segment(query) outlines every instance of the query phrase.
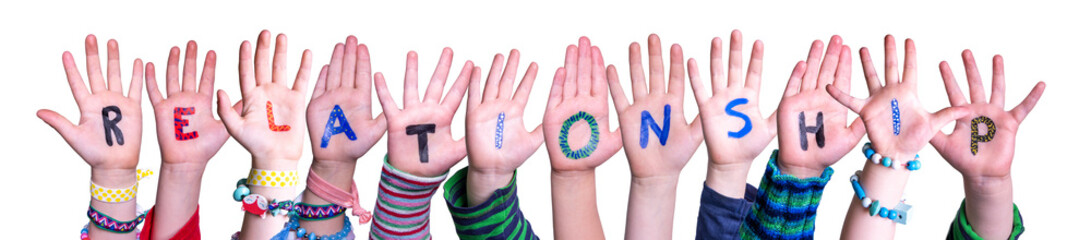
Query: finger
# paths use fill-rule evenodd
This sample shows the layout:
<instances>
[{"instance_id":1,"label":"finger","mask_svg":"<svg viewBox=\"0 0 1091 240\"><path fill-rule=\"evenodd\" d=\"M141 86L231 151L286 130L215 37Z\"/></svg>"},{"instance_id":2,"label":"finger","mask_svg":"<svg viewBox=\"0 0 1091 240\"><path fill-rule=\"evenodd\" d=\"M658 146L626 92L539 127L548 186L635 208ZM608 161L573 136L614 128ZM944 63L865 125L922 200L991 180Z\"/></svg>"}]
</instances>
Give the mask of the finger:
<instances>
[{"instance_id":1,"label":"finger","mask_svg":"<svg viewBox=\"0 0 1091 240\"><path fill-rule=\"evenodd\" d=\"M227 129L232 135L236 135L236 129L241 129L243 122L239 112L232 107L230 98L224 90L218 90L217 95L218 96L217 101L218 107L217 111L220 118Z\"/></svg>"},{"instance_id":2,"label":"finger","mask_svg":"<svg viewBox=\"0 0 1091 240\"><path fill-rule=\"evenodd\" d=\"M357 62L357 49L358 43L356 37L350 35L346 40L343 51L344 53L340 78L341 82L340 86L349 88L356 87L354 86Z\"/></svg>"},{"instance_id":3,"label":"finger","mask_svg":"<svg viewBox=\"0 0 1091 240\"><path fill-rule=\"evenodd\" d=\"M727 84L726 73L724 68L722 48L722 39L716 36L712 41L710 53L711 89L713 95L717 95L726 90ZM691 78L691 84L695 83ZM690 74L691 77L696 75ZM694 64L689 66L695 66Z\"/></svg>"},{"instance_id":4,"label":"finger","mask_svg":"<svg viewBox=\"0 0 1091 240\"><path fill-rule=\"evenodd\" d=\"M519 69L520 54L518 50L512 49L509 54L508 61L504 69L504 72L501 78L497 99L504 100L511 99L513 93L512 90L514 84L515 78Z\"/></svg>"},{"instance_id":5,"label":"finger","mask_svg":"<svg viewBox=\"0 0 1091 240\"><path fill-rule=\"evenodd\" d=\"M370 96L371 90L371 66L369 50L365 44L360 44L357 48L356 73L355 80L355 87L363 90L368 95L365 101L366 105L370 106L371 100Z\"/></svg>"},{"instance_id":6,"label":"finger","mask_svg":"<svg viewBox=\"0 0 1091 240\"><path fill-rule=\"evenodd\" d=\"M858 117L850 124L849 129L851 132L851 139L854 139L853 146L865 135L866 131L866 127L862 118Z\"/></svg>"},{"instance_id":7,"label":"finger","mask_svg":"<svg viewBox=\"0 0 1091 240\"><path fill-rule=\"evenodd\" d=\"M324 86L326 83L328 75L329 65L324 65L320 70L319 75L316 81L316 85L313 90L312 96L312 100L317 98L325 93L326 89Z\"/></svg>"},{"instance_id":8,"label":"finger","mask_svg":"<svg viewBox=\"0 0 1091 240\"><path fill-rule=\"evenodd\" d=\"M831 95L834 99L854 112L859 113L863 107L866 101L862 99L855 98L849 95L836 87L832 85L827 85L826 89Z\"/></svg>"},{"instance_id":9,"label":"finger","mask_svg":"<svg viewBox=\"0 0 1091 240\"><path fill-rule=\"evenodd\" d=\"M329 69L327 73L326 83L324 87L328 90L333 90L341 87L342 81L341 82L343 62L345 51L345 45L341 43L336 43L329 63Z\"/></svg>"},{"instance_id":10,"label":"finger","mask_svg":"<svg viewBox=\"0 0 1091 240\"><path fill-rule=\"evenodd\" d=\"M702 103L708 99L708 93L706 93L699 71L696 60L691 57L688 61L688 69L691 88L697 102Z\"/></svg>"},{"instance_id":11,"label":"finger","mask_svg":"<svg viewBox=\"0 0 1091 240\"><path fill-rule=\"evenodd\" d=\"M1038 82L1034 88L1022 102L1017 106L1011 110L1011 113L1017 121L1021 123L1035 106L1038 101L1042 95L1046 86L1045 82Z\"/></svg>"},{"instance_id":12,"label":"finger","mask_svg":"<svg viewBox=\"0 0 1091 240\"><path fill-rule=\"evenodd\" d=\"M946 61L942 61L939 66L940 66L941 77L942 77L948 97L951 106L959 106L967 104L963 94L960 89L956 80L950 68L948 63Z\"/></svg>"},{"instance_id":13,"label":"finger","mask_svg":"<svg viewBox=\"0 0 1091 240\"><path fill-rule=\"evenodd\" d=\"M515 93L514 100L525 108L525 106L527 103L535 81L538 70L538 65L534 62L532 62L525 73Z\"/></svg>"},{"instance_id":14,"label":"finger","mask_svg":"<svg viewBox=\"0 0 1091 240\"><path fill-rule=\"evenodd\" d=\"M98 50L97 39L94 35L88 35L85 41L85 53L87 74L91 87L92 93L96 93L107 90L107 86L103 79L103 76L101 72L101 68Z\"/></svg>"},{"instance_id":15,"label":"finger","mask_svg":"<svg viewBox=\"0 0 1091 240\"><path fill-rule=\"evenodd\" d=\"M578 48L574 45L569 45L566 49L565 61L564 70L567 72L562 76L566 76L563 87L563 96L567 98L570 97L574 97L577 93L577 87L578 55Z\"/></svg>"},{"instance_id":16,"label":"finger","mask_svg":"<svg viewBox=\"0 0 1091 240\"><path fill-rule=\"evenodd\" d=\"M745 87L749 89L760 90L761 80L762 77L763 61L764 44L761 40L757 40L753 44L750 61L748 67L748 74L747 72Z\"/></svg>"},{"instance_id":17,"label":"finger","mask_svg":"<svg viewBox=\"0 0 1091 240\"><path fill-rule=\"evenodd\" d=\"M592 52L592 73L591 96L598 97L603 101L605 101L608 94L607 80L605 78L605 67L601 51L597 46L593 46L591 50Z\"/></svg>"},{"instance_id":18,"label":"finger","mask_svg":"<svg viewBox=\"0 0 1091 240\"><path fill-rule=\"evenodd\" d=\"M593 66L591 54L591 45L589 39L586 37L580 37L578 47L577 63L576 90L578 95L590 95L590 91L592 78L592 70Z\"/></svg>"},{"instance_id":19,"label":"finger","mask_svg":"<svg viewBox=\"0 0 1091 240\"><path fill-rule=\"evenodd\" d=\"M834 78L833 86L837 88L847 92L851 92L851 75L852 71L851 50L848 46L843 46L840 51L838 64Z\"/></svg>"},{"instance_id":20,"label":"finger","mask_svg":"<svg viewBox=\"0 0 1091 240\"><path fill-rule=\"evenodd\" d=\"M916 89L917 83L917 57L915 45L914 40L907 38L905 41L905 64L904 66L905 70L904 75L902 81L912 87Z\"/></svg>"},{"instance_id":21,"label":"finger","mask_svg":"<svg viewBox=\"0 0 1091 240\"><path fill-rule=\"evenodd\" d=\"M774 110L769 116L765 118L767 128L770 133L777 133L778 129L777 125L777 114L779 110Z\"/></svg>"},{"instance_id":22,"label":"finger","mask_svg":"<svg viewBox=\"0 0 1091 240\"><path fill-rule=\"evenodd\" d=\"M684 97L685 71L685 62L682 49L679 44L673 44L671 49L670 58L670 76L668 85L668 95L676 98L680 103Z\"/></svg>"},{"instance_id":23,"label":"finger","mask_svg":"<svg viewBox=\"0 0 1091 240\"><path fill-rule=\"evenodd\" d=\"M535 149L536 149L542 145L544 141L544 133L543 129L542 124L540 124L534 128L530 133L531 133L531 145Z\"/></svg>"},{"instance_id":24,"label":"finger","mask_svg":"<svg viewBox=\"0 0 1091 240\"><path fill-rule=\"evenodd\" d=\"M648 94L648 89L643 66L640 45L636 42L630 43L629 52L629 60L632 92L634 101L641 99Z\"/></svg>"},{"instance_id":25,"label":"finger","mask_svg":"<svg viewBox=\"0 0 1091 240\"><path fill-rule=\"evenodd\" d=\"M127 96L131 100L137 103L139 103L141 99L141 89L143 89L144 74L143 61L138 58L134 60L132 74L130 82L130 87L128 91Z\"/></svg>"},{"instance_id":26,"label":"finger","mask_svg":"<svg viewBox=\"0 0 1091 240\"><path fill-rule=\"evenodd\" d=\"M993 59L993 77L992 90L990 104L998 106L1002 109L1005 105L1005 91L1006 86L1005 79L1003 58L999 55L995 55Z\"/></svg>"},{"instance_id":27,"label":"finger","mask_svg":"<svg viewBox=\"0 0 1091 240\"><path fill-rule=\"evenodd\" d=\"M662 51L660 38L655 33L648 36L648 43L649 76L649 94L661 94L665 93L664 80L664 72Z\"/></svg>"},{"instance_id":28,"label":"finger","mask_svg":"<svg viewBox=\"0 0 1091 240\"><path fill-rule=\"evenodd\" d=\"M895 40L893 36L888 34L884 39L885 65L886 85L889 86L895 84L900 83L900 76L898 68L898 64L896 46Z\"/></svg>"},{"instance_id":29,"label":"finger","mask_svg":"<svg viewBox=\"0 0 1091 240\"><path fill-rule=\"evenodd\" d=\"M374 77L374 81L376 92L378 96L380 103L384 113L388 113L395 114L399 111L398 107L395 101L392 97L388 89L384 78L381 72L377 72Z\"/></svg>"},{"instance_id":30,"label":"finger","mask_svg":"<svg viewBox=\"0 0 1091 240\"><path fill-rule=\"evenodd\" d=\"M823 42L819 40L812 41L812 44L806 62L806 70L803 76L800 88L803 89L813 89L816 87L819 76L822 58Z\"/></svg>"},{"instance_id":31,"label":"finger","mask_svg":"<svg viewBox=\"0 0 1091 240\"><path fill-rule=\"evenodd\" d=\"M154 64L150 62L145 65L145 74L146 88L150 101L153 106L157 104L163 100L162 96L159 90L159 86L157 84L155 76Z\"/></svg>"},{"instance_id":32,"label":"finger","mask_svg":"<svg viewBox=\"0 0 1091 240\"><path fill-rule=\"evenodd\" d=\"M964 62L964 66L968 81L971 103L985 103L985 92L981 78L974 58L971 51L967 49L962 52L962 57Z\"/></svg>"},{"instance_id":33,"label":"finger","mask_svg":"<svg viewBox=\"0 0 1091 240\"><path fill-rule=\"evenodd\" d=\"M808 67L807 63L803 61L799 61L794 68L792 73L788 81L782 97L786 97L793 96L799 93L802 87L803 77Z\"/></svg>"},{"instance_id":34,"label":"finger","mask_svg":"<svg viewBox=\"0 0 1091 240\"><path fill-rule=\"evenodd\" d=\"M121 74L119 58L119 49L117 41L111 38L108 42L108 47L107 78L108 84L107 88L112 91L121 93L123 91L123 87L121 83Z\"/></svg>"},{"instance_id":35,"label":"finger","mask_svg":"<svg viewBox=\"0 0 1091 240\"><path fill-rule=\"evenodd\" d=\"M697 134L690 134L690 139L694 142L699 145L704 139L703 129L703 125L702 125L700 113L696 116L689 123L690 132Z\"/></svg>"},{"instance_id":36,"label":"finger","mask_svg":"<svg viewBox=\"0 0 1091 240\"><path fill-rule=\"evenodd\" d=\"M177 47L172 47L169 54L168 59L166 81L166 87L165 91L168 97L173 96L181 91L180 85L179 72L179 61L180 49Z\"/></svg>"},{"instance_id":37,"label":"finger","mask_svg":"<svg viewBox=\"0 0 1091 240\"><path fill-rule=\"evenodd\" d=\"M196 64L197 46L196 42L191 40L187 44L183 68L183 74L181 87L181 91L190 92L196 92Z\"/></svg>"},{"instance_id":38,"label":"finger","mask_svg":"<svg viewBox=\"0 0 1091 240\"><path fill-rule=\"evenodd\" d=\"M415 51L410 51L407 55L406 69L403 87L403 103L406 109L416 105L421 102L421 101L418 95L418 66L417 62L418 56Z\"/></svg>"},{"instance_id":39,"label":"finger","mask_svg":"<svg viewBox=\"0 0 1091 240\"><path fill-rule=\"evenodd\" d=\"M932 128L934 132L938 132L941 128L951 122L969 115L970 111L968 108L960 106L956 107L950 107L942 109L932 115L931 121L933 125Z\"/></svg>"},{"instance_id":40,"label":"finger","mask_svg":"<svg viewBox=\"0 0 1091 240\"><path fill-rule=\"evenodd\" d=\"M217 55L215 51L210 50L206 54L204 66L202 70L202 77L201 81L199 85L199 93L205 94L210 97L213 92L215 81L215 72Z\"/></svg>"},{"instance_id":41,"label":"finger","mask_svg":"<svg viewBox=\"0 0 1091 240\"><path fill-rule=\"evenodd\" d=\"M263 30L259 35L256 47L256 52L254 60L255 72L255 76L258 86L272 82L273 69L271 63L271 48L270 50L271 33L267 30Z\"/></svg>"},{"instance_id":42,"label":"finger","mask_svg":"<svg viewBox=\"0 0 1091 240\"><path fill-rule=\"evenodd\" d=\"M276 42L274 48L272 71L272 83L282 86L287 86L287 75L288 71L287 66L287 60L288 56L287 49L287 38L285 34L281 33L276 36Z\"/></svg>"},{"instance_id":43,"label":"finger","mask_svg":"<svg viewBox=\"0 0 1091 240\"><path fill-rule=\"evenodd\" d=\"M840 64L841 48L841 44L842 40L839 36L835 35L830 39L829 45L826 49L826 53L822 63L816 87L821 88L832 83L835 78L836 73Z\"/></svg>"},{"instance_id":44,"label":"finger","mask_svg":"<svg viewBox=\"0 0 1091 240\"><path fill-rule=\"evenodd\" d=\"M489 73L486 80L485 85L484 93L482 97L483 102L491 101L497 98L497 94L500 80L503 69L504 56L499 53L495 55L491 65Z\"/></svg>"},{"instance_id":45,"label":"finger","mask_svg":"<svg viewBox=\"0 0 1091 240\"><path fill-rule=\"evenodd\" d=\"M867 86L869 90L869 95L874 95L880 91L883 86L879 77L875 69L869 52L867 48L863 46L859 51L860 56Z\"/></svg>"},{"instance_id":46,"label":"finger","mask_svg":"<svg viewBox=\"0 0 1091 240\"><path fill-rule=\"evenodd\" d=\"M300 63L300 68L298 69L296 78L292 89L295 91L304 92L309 86L309 78L311 70L311 63L312 53L309 49L305 49L303 52Z\"/></svg>"},{"instance_id":47,"label":"finger","mask_svg":"<svg viewBox=\"0 0 1091 240\"><path fill-rule=\"evenodd\" d=\"M547 111L551 110L560 104L564 95L566 92L564 88L567 82L566 77L567 73L566 68L562 67L556 70L550 92L546 107Z\"/></svg>"},{"instance_id":48,"label":"finger","mask_svg":"<svg viewBox=\"0 0 1091 240\"><path fill-rule=\"evenodd\" d=\"M461 104L462 100L465 96L465 92L468 86L474 68L474 64L468 60L464 64L464 66L453 85L444 98L443 97L442 103L451 113L455 112ZM441 82L440 85L445 84Z\"/></svg>"},{"instance_id":49,"label":"finger","mask_svg":"<svg viewBox=\"0 0 1091 240\"><path fill-rule=\"evenodd\" d=\"M729 57L728 78L727 83L729 88L732 88L744 85L743 77L742 54L742 37L741 32L737 30L732 30L729 46Z\"/></svg>"},{"instance_id":50,"label":"finger","mask_svg":"<svg viewBox=\"0 0 1091 240\"><path fill-rule=\"evenodd\" d=\"M940 131L941 132L937 132L930 140L929 143L938 150L941 150L941 147L949 145L947 144L953 140L950 140L951 136Z\"/></svg>"},{"instance_id":51,"label":"finger","mask_svg":"<svg viewBox=\"0 0 1091 240\"><path fill-rule=\"evenodd\" d=\"M76 126L73 123L63 116L54 111L46 109L42 109L37 111L36 115L41 119L47 124L54 129L67 141L69 141L71 135L73 137L78 134Z\"/></svg>"},{"instance_id":52,"label":"finger","mask_svg":"<svg viewBox=\"0 0 1091 240\"><path fill-rule=\"evenodd\" d=\"M482 93L480 75L480 67L474 67L473 71L470 78L470 82L467 90L469 97L467 104L468 105L467 110L470 111L474 111L478 105L480 105L482 101Z\"/></svg>"},{"instance_id":53,"label":"finger","mask_svg":"<svg viewBox=\"0 0 1091 240\"><path fill-rule=\"evenodd\" d=\"M609 87L610 95L612 96L615 108L619 115L626 109L629 107L629 103L625 95L624 90L620 84L619 81L615 66L611 64L607 69L607 78Z\"/></svg>"},{"instance_id":54,"label":"finger","mask_svg":"<svg viewBox=\"0 0 1091 240\"><path fill-rule=\"evenodd\" d=\"M83 98L89 94L88 90L86 86L70 52L66 51L62 54L62 64L65 70L66 75L72 94L78 105L81 103Z\"/></svg>"},{"instance_id":55,"label":"finger","mask_svg":"<svg viewBox=\"0 0 1091 240\"><path fill-rule=\"evenodd\" d=\"M254 68L251 62L253 61L251 47L249 41L244 41L240 46L239 54L238 69L240 84L240 89L244 100L249 96L249 92L256 87L256 80L254 74ZM168 88L170 87L169 82L170 74L168 73ZM170 65L168 62L168 72L169 72Z\"/></svg>"},{"instance_id":56,"label":"finger","mask_svg":"<svg viewBox=\"0 0 1091 240\"><path fill-rule=\"evenodd\" d=\"M450 48L444 48L441 55L439 62L436 67L431 78L431 80L426 90L425 95L424 102L434 102L438 103L443 93L443 90L452 64L453 52ZM469 70L465 69L467 79L472 71L472 66Z\"/></svg>"}]
</instances>

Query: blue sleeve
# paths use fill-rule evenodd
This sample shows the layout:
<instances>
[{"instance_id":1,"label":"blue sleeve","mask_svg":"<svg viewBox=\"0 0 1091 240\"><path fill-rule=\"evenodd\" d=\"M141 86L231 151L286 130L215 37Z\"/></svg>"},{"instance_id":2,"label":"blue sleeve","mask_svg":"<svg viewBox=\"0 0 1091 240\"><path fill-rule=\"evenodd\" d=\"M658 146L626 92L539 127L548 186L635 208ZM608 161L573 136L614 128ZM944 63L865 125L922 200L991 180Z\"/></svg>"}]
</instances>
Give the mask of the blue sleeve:
<instances>
[{"instance_id":1,"label":"blue sleeve","mask_svg":"<svg viewBox=\"0 0 1091 240\"><path fill-rule=\"evenodd\" d=\"M752 205L756 198L758 191L753 185L747 184L746 191L743 199L731 198L723 195L710 188L705 184L702 192L697 225L696 239L739 239L739 230Z\"/></svg>"}]
</instances>

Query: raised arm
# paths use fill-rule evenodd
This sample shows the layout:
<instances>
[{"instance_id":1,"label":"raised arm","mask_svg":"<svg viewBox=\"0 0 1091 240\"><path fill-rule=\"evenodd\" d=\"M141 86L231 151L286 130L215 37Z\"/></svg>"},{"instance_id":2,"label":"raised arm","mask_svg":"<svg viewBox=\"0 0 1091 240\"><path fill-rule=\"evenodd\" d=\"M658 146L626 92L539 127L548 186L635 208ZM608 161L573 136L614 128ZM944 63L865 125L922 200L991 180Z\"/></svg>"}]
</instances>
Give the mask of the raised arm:
<instances>
[{"instance_id":1,"label":"raised arm","mask_svg":"<svg viewBox=\"0 0 1091 240\"><path fill-rule=\"evenodd\" d=\"M138 212L135 199L137 187L138 174L136 169L139 159L142 126L140 101L143 75L143 63L139 58L133 61L132 79L126 94L122 85L118 43L112 39L108 41L106 78L102 72L97 39L93 34L85 38L87 75L91 91L87 89L71 53L66 51L61 56L71 91L80 111L79 126L56 112L46 109L39 110L36 115L57 131L64 139L91 168L91 195L90 206L85 215L90 219L87 235L92 239L136 239L135 228L144 220L143 213ZM106 192L125 192L114 196Z\"/></svg>"},{"instance_id":2,"label":"raised arm","mask_svg":"<svg viewBox=\"0 0 1091 240\"><path fill-rule=\"evenodd\" d=\"M951 134L938 133L931 139L931 143L947 161L957 170L962 173L964 179L965 201L952 224L949 236L970 236L977 239L1016 239L1023 231L1022 219L1014 205L1011 172L1017 132L1020 125L1034 107L1044 91L1045 83L1040 81L1021 103L1009 111L1005 111L1005 79L1003 58L996 54L992 59L992 91L990 101L985 98L985 90L973 56L970 50L964 50L962 56L970 92L970 102L967 102L947 62L941 62L939 68L946 87L951 106L959 106L967 108L970 114L958 120Z\"/></svg>"},{"instance_id":3,"label":"raised arm","mask_svg":"<svg viewBox=\"0 0 1091 240\"><path fill-rule=\"evenodd\" d=\"M558 69L555 73L543 123L546 146L552 166L551 179L554 230L554 238L559 239L603 239L604 235L597 208L594 169L619 151L622 143L620 132L609 130L608 94L606 75L601 53L597 46L592 46L588 38L581 37L578 45L569 45L566 50L565 66Z\"/></svg>"},{"instance_id":4,"label":"raised arm","mask_svg":"<svg viewBox=\"0 0 1091 240\"><path fill-rule=\"evenodd\" d=\"M666 84L662 51L659 37L653 33L648 39L649 60L650 64L649 80L645 80L639 43L630 44L630 71L633 84L633 101L631 105L622 87L615 67L611 64L607 69L607 77L619 119L624 147L632 174L626 223L626 239L670 239L672 235L674 210L679 173L702 141L701 124L697 121L687 124L683 112L685 72L681 47L675 43L670 49L670 63L669 88ZM671 124L672 117L681 120Z\"/></svg>"},{"instance_id":5,"label":"raised arm","mask_svg":"<svg viewBox=\"0 0 1091 240\"><path fill-rule=\"evenodd\" d=\"M198 85L197 64L198 47L196 42L188 41L184 58L184 62L181 77L179 73L180 48L174 47L170 50L167 63L166 84L166 98L160 91L156 78L155 65L149 61L146 66L146 83L148 95L153 108L159 145L162 157L155 207L149 213L149 218L142 235L149 239L169 239L175 237L199 237L198 203L203 174L208 161L217 153L229 136L222 122L213 118L212 102L215 78L216 52L208 51L204 59L204 64Z\"/></svg>"}]
</instances>

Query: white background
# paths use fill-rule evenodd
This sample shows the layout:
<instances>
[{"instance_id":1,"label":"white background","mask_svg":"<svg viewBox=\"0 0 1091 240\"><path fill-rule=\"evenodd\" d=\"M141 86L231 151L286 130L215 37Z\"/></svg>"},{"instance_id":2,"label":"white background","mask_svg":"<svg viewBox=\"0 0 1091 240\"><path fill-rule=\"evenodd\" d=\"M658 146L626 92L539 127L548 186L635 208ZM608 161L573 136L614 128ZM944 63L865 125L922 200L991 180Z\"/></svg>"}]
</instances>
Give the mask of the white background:
<instances>
[{"instance_id":1,"label":"white background","mask_svg":"<svg viewBox=\"0 0 1091 240\"><path fill-rule=\"evenodd\" d=\"M1049 239L1078 236L1087 221L1087 180L1080 175L1089 169L1086 147L1086 104L1088 53L1087 7L1039 1L1005 4L991 2L815 3L699 3L675 1L659 3L563 1L463 3L329 3L193 1L172 4L138 1L109 3L27 1L5 2L0 10L0 77L3 83L4 168L3 219L5 236L74 239L85 222L89 168L53 130L34 116L39 108L53 109L73 120L78 118L61 65L61 52L72 51L83 74L83 40L87 33L97 34L104 52L107 39L119 40L123 63L138 57L164 67L169 49L195 39L202 50L218 51L217 86L238 100L237 51L240 41L254 40L261 29L289 35L290 69L296 69L302 49L313 49L315 67L328 62L331 47L351 33L370 47L374 69L387 74L395 100L400 98L406 51L419 51L422 76L428 76L443 46L454 48L456 64L471 59L486 70L493 54L518 48L523 54L523 69L533 60L542 66L526 113L532 127L540 122L554 69L562 64L565 46L585 35L602 48L606 62L617 65L628 90L627 44L635 40L644 45L648 33L659 33L664 44L677 43L707 71L709 44L713 37L727 38L733 28L743 31L747 57L752 40L761 39L766 43L764 78L761 106L765 114L774 111L794 62L804 59L811 41L840 34L848 46L882 49L883 35L915 38L919 52L921 102L933 111L949 105L936 65L942 60L950 61L963 90L967 91L959 53L964 49L973 49L988 87L991 70L990 55L1002 53L1006 60L1008 108L1017 105L1038 80L1049 83L1043 98L1021 127L1013 171L1015 198L1027 223L1027 239ZM897 239L942 239L963 196L960 175L939 157L933 148L927 146L921 153L925 169L913 174L906 195L916 210L910 224L897 228ZM230 197L234 182L250 169L249 153L231 139L208 164L200 199L203 237L222 240L239 229L243 213ZM541 148L518 172L522 209L540 237L553 238L547 152ZM608 239L623 238L629 178L628 166L623 151L597 169L598 205ZM837 239L852 193L847 179L865 160L855 150L838 163L819 210L815 235L820 239ZM703 145L682 172L674 221L674 238L693 239L707 156ZM359 161L356 177L365 206L373 202L386 138ZM160 163L150 103L145 100L141 168L158 169ZM440 192L433 198L432 233L439 239L457 238ZM157 178L142 181L138 202L145 206L154 205ZM768 153L777 147L774 140L750 170L749 183L758 184ZM866 96L858 58L854 50L853 96ZM686 114L690 119L698 113L687 85ZM298 166L303 174L311 162L309 143ZM463 126L463 106L455 116L454 125ZM131 64L121 65L127 83ZM361 226L355 233L365 237L368 227ZM464 135L462 127L454 127L456 138ZM614 114L610 127L618 126Z\"/></svg>"}]
</instances>

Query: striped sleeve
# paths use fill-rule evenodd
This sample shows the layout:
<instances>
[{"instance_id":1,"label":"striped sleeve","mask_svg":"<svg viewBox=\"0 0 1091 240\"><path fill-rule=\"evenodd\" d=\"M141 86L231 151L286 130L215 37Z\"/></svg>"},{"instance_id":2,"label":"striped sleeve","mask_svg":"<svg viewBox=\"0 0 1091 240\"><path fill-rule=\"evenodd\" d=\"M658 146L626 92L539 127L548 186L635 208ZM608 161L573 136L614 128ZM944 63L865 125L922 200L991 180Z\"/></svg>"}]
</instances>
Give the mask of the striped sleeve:
<instances>
[{"instance_id":1,"label":"striped sleeve","mask_svg":"<svg viewBox=\"0 0 1091 240\"><path fill-rule=\"evenodd\" d=\"M833 174L833 169L828 167L824 171L821 176L804 179L796 178L790 175L781 173L776 163L778 151L774 150L771 156L759 187L758 194L740 230L740 238L745 239L813 239L816 213L824 188Z\"/></svg>"},{"instance_id":2,"label":"striped sleeve","mask_svg":"<svg viewBox=\"0 0 1091 240\"><path fill-rule=\"evenodd\" d=\"M965 199L961 205L956 216L949 229L946 239L953 240L979 240L984 239L973 231L972 227L969 222L965 210ZM1023 224L1023 220L1018 207L1013 204L1014 217L1013 222L1012 231L1008 239L1014 240L1018 239L1025 230Z\"/></svg>"},{"instance_id":3,"label":"striped sleeve","mask_svg":"<svg viewBox=\"0 0 1091 240\"><path fill-rule=\"evenodd\" d=\"M370 235L371 239L431 239L429 228L430 199L439 186L446 177L446 173L433 177L421 177L412 175L395 168L388 162L384 161L373 218Z\"/></svg>"},{"instance_id":4,"label":"striped sleeve","mask_svg":"<svg viewBox=\"0 0 1091 240\"><path fill-rule=\"evenodd\" d=\"M495 191L484 203L474 206L469 206L466 188L466 177L468 168L463 168L455 173L444 185L444 197L455 224L456 231L461 239L538 239L531 228L530 224L524 217L519 207L519 202L516 193L516 179L514 174L508 185Z\"/></svg>"}]
</instances>

